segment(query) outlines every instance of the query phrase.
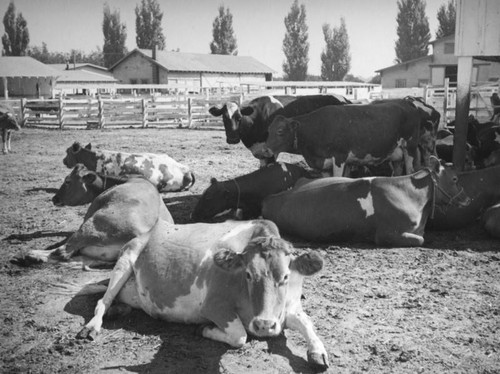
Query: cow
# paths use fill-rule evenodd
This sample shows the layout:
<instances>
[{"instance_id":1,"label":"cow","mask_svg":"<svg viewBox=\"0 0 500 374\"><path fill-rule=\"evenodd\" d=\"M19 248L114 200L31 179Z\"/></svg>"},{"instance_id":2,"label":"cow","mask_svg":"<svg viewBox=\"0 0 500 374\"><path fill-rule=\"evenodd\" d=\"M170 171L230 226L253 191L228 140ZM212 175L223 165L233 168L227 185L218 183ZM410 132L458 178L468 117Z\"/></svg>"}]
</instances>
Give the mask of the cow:
<instances>
[{"instance_id":1,"label":"cow","mask_svg":"<svg viewBox=\"0 0 500 374\"><path fill-rule=\"evenodd\" d=\"M476 163L479 168L485 167L485 161L490 157L493 152L500 150L500 126L492 122L485 122L487 123L482 123L480 129L477 134L477 138L479 143L479 146L476 153Z\"/></svg>"},{"instance_id":2,"label":"cow","mask_svg":"<svg viewBox=\"0 0 500 374\"><path fill-rule=\"evenodd\" d=\"M491 236L496 238L500 238L500 203L492 206L487 209L483 214L481 220L484 228Z\"/></svg>"},{"instance_id":3,"label":"cow","mask_svg":"<svg viewBox=\"0 0 500 374\"><path fill-rule=\"evenodd\" d=\"M278 336L286 327L297 331L306 339L309 363L325 370L328 366L328 355L309 318L302 308L301 302L303 277L315 274L323 267L323 261L317 253L311 252L295 256L291 245L280 237L277 227L271 222L263 220L247 221L230 221L212 224L203 223L179 225L172 225L160 220L147 239L140 241L126 249L113 270L105 294L97 303L94 316L78 334L78 338L91 339L101 330L103 317L114 299L145 312L153 317L176 323L202 324L200 331L203 337L225 343L236 348L243 347L249 334L262 338Z\"/></svg>"},{"instance_id":4,"label":"cow","mask_svg":"<svg viewBox=\"0 0 500 374\"><path fill-rule=\"evenodd\" d=\"M447 162L453 162L454 140L454 135L452 132L445 130L440 130L436 142L436 152L438 157L443 160ZM476 167L476 156L477 148L472 146L467 141L466 145L465 156L464 170L474 170Z\"/></svg>"},{"instance_id":5,"label":"cow","mask_svg":"<svg viewBox=\"0 0 500 374\"><path fill-rule=\"evenodd\" d=\"M241 111L236 110L236 104L227 103L221 107L214 107L210 108L210 113L215 116L222 115L226 133L226 139L229 144L236 144L241 140L244 145L251 151L253 155L261 161L261 166L265 166L276 161L274 157L267 157L263 156L262 149L268 135L267 129L276 115L281 115L286 117L290 117L308 113L326 105L337 105L348 104L351 102L340 96L330 95L310 95L308 96L276 96L273 98L266 96L257 98L251 101L248 105L241 108Z\"/></svg>"},{"instance_id":6,"label":"cow","mask_svg":"<svg viewBox=\"0 0 500 374\"><path fill-rule=\"evenodd\" d=\"M471 203L466 207L457 208L450 205L446 210L436 210L434 217L430 218L427 223L427 228L434 230L448 230L464 228L474 223L487 208L500 201L500 166L494 166L494 167L468 171L458 173L459 183L465 192L471 199Z\"/></svg>"},{"instance_id":7,"label":"cow","mask_svg":"<svg viewBox=\"0 0 500 374\"><path fill-rule=\"evenodd\" d=\"M131 178L125 183L114 187L105 191L96 197L90 205L85 215L83 222L77 231L69 237L66 243L52 251L34 250L26 254L14 258L12 262L22 265L29 265L33 263L56 262L63 260L83 261L83 268L87 271L90 267L105 264L109 265L115 263L122 251L147 237L160 218L170 224L174 223L173 219L156 188L148 181L142 178ZM87 263L87 258L94 259Z\"/></svg>"},{"instance_id":8,"label":"cow","mask_svg":"<svg viewBox=\"0 0 500 374\"><path fill-rule=\"evenodd\" d=\"M8 154L11 150L11 131L19 131L20 127L17 120L13 110L8 105L4 104L0 104L0 128L2 135L2 150L3 154Z\"/></svg>"},{"instance_id":9,"label":"cow","mask_svg":"<svg viewBox=\"0 0 500 374\"><path fill-rule=\"evenodd\" d=\"M493 93L491 97L490 96L490 101L492 106L493 112L492 116L489 120L497 124L500 124L500 98L497 93Z\"/></svg>"},{"instance_id":10,"label":"cow","mask_svg":"<svg viewBox=\"0 0 500 374\"><path fill-rule=\"evenodd\" d=\"M235 209L239 215L238 210L241 210L241 217L245 219L260 217L262 201L266 196L292 188L298 179L310 175L304 168L297 165L285 163L275 163L248 174L225 181L221 182L212 177L210 186L203 193L196 205L192 213L191 218L194 222L206 221L223 212L231 209Z\"/></svg>"},{"instance_id":11,"label":"cow","mask_svg":"<svg viewBox=\"0 0 500 374\"><path fill-rule=\"evenodd\" d=\"M332 159L334 176L341 175L345 164L372 165L378 165L387 160L394 161L405 161L406 174L410 174L421 166L420 153L418 149L421 133L421 119L419 111L413 103L408 100L400 99L375 104L330 106L323 107L311 113L287 119L282 116L276 116L269 128L269 134L264 150L265 157L277 156L282 152L302 154L309 166L315 169L324 170L330 167ZM396 175L402 174L402 171L395 171Z\"/></svg>"},{"instance_id":12,"label":"cow","mask_svg":"<svg viewBox=\"0 0 500 374\"><path fill-rule=\"evenodd\" d=\"M374 242L379 246L403 247L408 246L421 246L424 242L424 232L426 221L436 208L453 204L461 207L471 202L457 183L457 174L450 164L443 165L437 158L431 157L431 166L420 170L411 175L396 177L376 177L355 179L338 177L317 179L306 183L298 183L293 189L267 197L263 203L262 216L276 223L281 231L312 241L338 242L351 239Z\"/></svg>"},{"instance_id":13,"label":"cow","mask_svg":"<svg viewBox=\"0 0 500 374\"><path fill-rule=\"evenodd\" d=\"M120 176L130 174L139 174L143 175L152 183L157 187L160 192L174 192L187 190L194 184L195 180L194 174L190 171L188 167L176 161L165 154L141 153L130 153L102 150L93 150L90 142L87 146L83 147L77 142L76 142L66 150L66 155L62 162L69 168L73 168L78 163L84 164L88 169L104 175L109 175Z\"/></svg>"},{"instance_id":14,"label":"cow","mask_svg":"<svg viewBox=\"0 0 500 374\"><path fill-rule=\"evenodd\" d=\"M82 164L76 164L72 171L65 179L63 183L52 199L53 204L57 206L73 206L84 205L91 202L104 191L117 185L125 183L132 177L145 178L141 175L111 176L101 175L93 171L89 170Z\"/></svg>"}]
</instances>

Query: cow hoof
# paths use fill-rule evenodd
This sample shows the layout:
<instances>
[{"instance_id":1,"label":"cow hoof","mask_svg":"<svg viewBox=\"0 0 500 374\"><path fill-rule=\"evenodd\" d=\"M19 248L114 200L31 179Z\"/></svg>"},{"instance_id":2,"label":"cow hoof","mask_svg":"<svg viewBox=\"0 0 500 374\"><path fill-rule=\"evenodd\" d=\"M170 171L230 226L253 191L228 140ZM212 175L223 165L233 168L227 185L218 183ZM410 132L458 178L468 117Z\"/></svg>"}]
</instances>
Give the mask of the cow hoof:
<instances>
[{"instance_id":1,"label":"cow hoof","mask_svg":"<svg viewBox=\"0 0 500 374\"><path fill-rule=\"evenodd\" d=\"M21 255L13 257L10 261L13 264L23 267L27 267L35 265L39 265L45 263L46 261L36 256L32 256L28 254L26 255Z\"/></svg>"},{"instance_id":2,"label":"cow hoof","mask_svg":"<svg viewBox=\"0 0 500 374\"><path fill-rule=\"evenodd\" d=\"M329 366L329 361L327 356L326 353L314 353L308 352L307 355L308 362L313 366L316 371L325 371Z\"/></svg>"},{"instance_id":3,"label":"cow hoof","mask_svg":"<svg viewBox=\"0 0 500 374\"><path fill-rule=\"evenodd\" d=\"M85 339L91 341L92 341L96 340L97 336L97 332L93 329L87 328L89 327L84 327L76 336L77 339Z\"/></svg>"}]
</instances>

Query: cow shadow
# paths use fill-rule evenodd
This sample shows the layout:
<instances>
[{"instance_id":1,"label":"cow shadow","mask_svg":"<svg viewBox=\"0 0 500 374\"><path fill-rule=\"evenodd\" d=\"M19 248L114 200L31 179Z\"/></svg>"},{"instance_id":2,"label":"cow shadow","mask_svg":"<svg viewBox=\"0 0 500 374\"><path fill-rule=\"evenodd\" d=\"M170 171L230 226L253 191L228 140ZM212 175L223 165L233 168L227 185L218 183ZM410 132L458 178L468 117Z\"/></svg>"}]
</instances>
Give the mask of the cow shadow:
<instances>
[{"instance_id":1,"label":"cow shadow","mask_svg":"<svg viewBox=\"0 0 500 374\"><path fill-rule=\"evenodd\" d=\"M229 360L237 361L239 356L247 356L245 350L252 344L247 341L247 346L239 350L220 342L204 338L200 334L200 325L192 325L166 322L154 319L141 310L132 310L129 314L113 319L104 319L102 332L97 338L97 342L101 339L105 340L117 333L118 338L120 330L135 333L134 339L138 338L147 341L156 336L161 340L160 347L155 348L156 352L150 362L136 365L123 365L112 367L103 367L102 370L124 369L131 372L142 373L204 373L213 374L221 372L221 360L226 353L230 353ZM287 337L282 334L277 337L269 339L260 339L249 337L249 341L256 340L267 342L267 352L284 357L288 362L293 372L312 373L314 372L304 358L293 354L287 346ZM75 296L65 305L64 311L70 314L81 316L87 324L93 316L96 303L102 297L102 293L89 295ZM128 340L131 337L123 337Z\"/></svg>"},{"instance_id":2,"label":"cow shadow","mask_svg":"<svg viewBox=\"0 0 500 374\"><path fill-rule=\"evenodd\" d=\"M180 195L178 196L163 196L163 202L167 207L171 214L176 224L180 224L193 223L190 219L191 214L201 195Z\"/></svg>"}]
</instances>

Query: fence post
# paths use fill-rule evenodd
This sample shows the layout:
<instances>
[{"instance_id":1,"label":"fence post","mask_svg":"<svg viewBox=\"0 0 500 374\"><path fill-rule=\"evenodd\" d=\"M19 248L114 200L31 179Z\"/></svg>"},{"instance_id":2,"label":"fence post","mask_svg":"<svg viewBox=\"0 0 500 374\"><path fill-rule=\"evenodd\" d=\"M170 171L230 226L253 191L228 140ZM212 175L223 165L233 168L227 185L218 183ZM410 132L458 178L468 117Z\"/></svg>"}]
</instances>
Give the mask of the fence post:
<instances>
[{"instance_id":1,"label":"fence post","mask_svg":"<svg viewBox=\"0 0 500 374\"><path fill-rule=\"evenodd\" d=\"M64 102L62 96L60 96L59 99L59 109L58 113L59 121L59 128L62 130L64 126L65 117L64 116Z\"/></svg>"},{"instance_id":2,"label":"fence post","mask_svg":"<svg viewBox=\"0 0 500 374\"><path fill-rule=\"evenodd\" d=\"M191 128L192 126L192 98L190 97L188 97L187 105L188 111L188 128Z\"/></svg>"},{"instance_id":3,"label":"fence post","mask_svg":"<svg viewBox=\"0 0 500 374\"><path fill-rule=\"evenodd\" d=\"M26 102L27 102L26 98L22 98L20 101L20 106L21 122L22 122L21 126L24 127L27 123L27 115Z\"/></svg>"},{"instance_id":4,"label":"fence post","mask_svg":"<svg viewBox=\"0 0 500 374\"><path fill-rule=\"evenodd\" d=\"M104 128L105 124L104 108L104 104L101 96L99 94L98 97L98 114L99 128Z\"/></svg>"},{"instance_id":5,"label":"fence post","mask_svg":"<svg viewBox=\"0 0 500 374\"><path fill-rule=\"evenodd\" d=\"M449 78L445 78L444 94L443 107L443 118L445 126L448 124L448 106L449 86Z\"/></svg>"},{"instance_id":6,"label":"fence post","mask_svg":"<svg viewBox=\"0 0 500 374\"><path fill-rule=\"evenodd\" d=\"M142 100L142 128L146 128L148 125L148 120L147 115L148 117L147 110L147 105L146 100L144 97Z\"/></svg>"}]
</instances>

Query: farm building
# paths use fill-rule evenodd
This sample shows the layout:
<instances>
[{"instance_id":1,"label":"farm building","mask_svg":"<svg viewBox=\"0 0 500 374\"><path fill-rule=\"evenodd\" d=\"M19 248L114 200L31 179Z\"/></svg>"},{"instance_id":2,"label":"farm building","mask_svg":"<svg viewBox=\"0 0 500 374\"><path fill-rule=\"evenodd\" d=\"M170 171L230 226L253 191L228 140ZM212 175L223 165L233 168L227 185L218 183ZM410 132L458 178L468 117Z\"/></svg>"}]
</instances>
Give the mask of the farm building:
<instances>
[{"instance_id":1,"label":"farm building","mask_svg":"<svg viewBox=\"0 0 500 374\"><path fill-rule=\"evenodd\" d=\"M55 85L55 89L58 93L67 94L82 94L93 95L104 92L115 91L114 85L118 82L109 71L104 67L88 63L84 63L72 64L68 63L66 64L51 64L47 65L59 70L61 75L58 78Z\"/></svg>"},{"instance_id":2,"label":"farm building","mask_svg":"<svg viewBox=\"0 0 500 374\"><path fill-rule=\"evenodd\" d=\"M458 58L455 54L455 36L451 35L431 42L433 53L423 57L377 70L381 77L381 84L383 89L395 88L418 87L423 87L427 85L438 86L444 86L445 78L449 78L450 85L456 85L457 79L457 74ZM472 83L496 82L500 80L500 63L496 62L474 59L473 64Z\"/></svg>"},{"instance_id":3,"label":"farm building","mask_svg":"<svg viewBox=\"0 0 500 374\"><path fill-rule=\"evenodd\" d=\"M61 72L49 66L42 63L31 57L25 56L20 57L14 56L4 56L0 58L0 77L2 77L0 84L0 90L5 98L11 96L38 97L42 96L51 97L57 77L61 75Z\"/></svg>"},{"instance_id":4,"label":"farm building","mask_svg":"<svg viewBox=\"0 0 500 374\"><path fill-rule=\"evenodd\" d=\"M134 49L109 69L117 80L124 84L168 84L174 86L185 87L188 91L199 92L206 89L215 89L229 87L239 87L242 83L260 81L271 81L275 71L250 56L219 55L173 52L139 49Z\"/></svg>"}]
</instances>

